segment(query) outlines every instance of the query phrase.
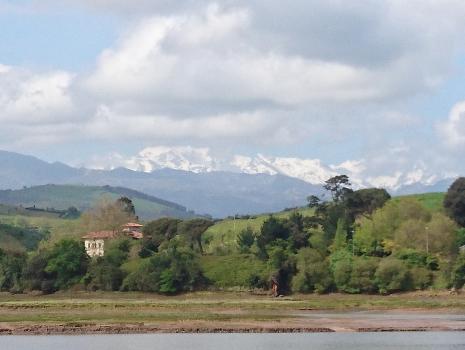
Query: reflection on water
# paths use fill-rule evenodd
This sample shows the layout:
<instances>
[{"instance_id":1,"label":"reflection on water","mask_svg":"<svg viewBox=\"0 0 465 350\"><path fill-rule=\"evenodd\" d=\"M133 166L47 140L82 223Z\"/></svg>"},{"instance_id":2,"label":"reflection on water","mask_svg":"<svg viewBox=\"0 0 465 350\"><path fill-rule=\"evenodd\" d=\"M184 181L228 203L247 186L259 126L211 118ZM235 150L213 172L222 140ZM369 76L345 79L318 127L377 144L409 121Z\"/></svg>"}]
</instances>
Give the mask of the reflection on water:
<instances>
[{"instance_id":1,"label":"reflection on water","mask_svg":"<svg viewBox=\"0 0 465 350\"><path fill-rule=\"evenodd\" d=\"M404 349L427 350L452 350L465 349L465 332L393 332L391 333L323 333L301 334L161 334L139 335L100 335L78 336L6 336L0 337L0 350L48 350L52 349L81 350L169 350L250 350L282 350L286 349L305 350L340 350L385 350Z\"/></svg>"}]
</instances>

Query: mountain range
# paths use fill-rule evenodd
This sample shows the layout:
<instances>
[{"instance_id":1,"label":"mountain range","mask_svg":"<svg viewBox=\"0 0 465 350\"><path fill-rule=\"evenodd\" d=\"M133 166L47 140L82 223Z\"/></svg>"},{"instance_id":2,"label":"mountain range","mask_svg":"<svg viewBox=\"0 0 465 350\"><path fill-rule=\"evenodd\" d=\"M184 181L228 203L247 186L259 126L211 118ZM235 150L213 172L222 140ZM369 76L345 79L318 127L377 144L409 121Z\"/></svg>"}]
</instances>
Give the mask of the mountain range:
<instances>
[{"instance_id":1,"label":"mountain range","mask_svg":"<svg viewBox=\"0 0 465 350\"><path fill-rule=\"evenodd\" d=\"M107 185L130 188L180 205L199 214L209 214L216 217L238 214L251 214L278 211L284 208L305 205L307 196L312 194L319 195L323 194L322 183L330 177L342 173L349 174L355 188L377 186L375 180L367 181L357 176L356 164L347 163L337 166L325 166L318 160L309 160L294 158L266 157L260 154L255 157L235 156L229 161L221 161L211 156L208 149L185 147L170 148L162 147L146 148L135 157L126 159L120 158L106 169L95 169L83 167L73 167L59 162L49 163L34 157L11 152L0 151L0 189L20 189L26 186L33 186L49 184L65 184L103 186ZM406 193L445 191L453 179L442 179L436 182L412 181L408 180L410 175L398 176L400 183L392 187L386 186L394 194Z\"/></svg>"},{"instance_id":2,"label":"mountain range","mask_svg":"<svg viewBox=\"0 0 465 350\"><path fill-rule=\"evenodd\" d=\"M423 162L411 164L409 168L402 170L394 169L387 173L373 174L373 166L369 166L365 160L350 160L334 165L326 165L318 159L309 159L293 157L274 157L257 154L253 156L235 155L228 157L216 157L212 156L209 148L195 148L188 146L168 147L159 146L145 148L135 156L126 157L116 154L106 159L99 167L110 169L120 166L137 171L150 172L166 168L187 171L196 173L223 172L231 172L249 174L281 175L301 180L314 185L321 186L328 178L341 174L348 175L354 188L365 188L372 187L385 188L393 194L409 194L413 191L428 192L445 190L457 175L448 173L441 174L440 172L432 173Z\"/></svg>"}]
</instances>

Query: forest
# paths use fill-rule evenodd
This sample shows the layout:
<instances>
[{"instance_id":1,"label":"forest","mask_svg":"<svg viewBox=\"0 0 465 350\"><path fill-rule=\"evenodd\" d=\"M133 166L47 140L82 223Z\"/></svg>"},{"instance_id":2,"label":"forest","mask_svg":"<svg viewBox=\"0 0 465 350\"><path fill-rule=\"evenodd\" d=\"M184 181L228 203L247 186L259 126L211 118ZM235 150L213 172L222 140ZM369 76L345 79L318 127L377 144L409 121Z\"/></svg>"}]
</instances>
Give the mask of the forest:
<instances>
[{"instance_id":1,"label":"forest","mask_svg":"<svg viewBox=\"0 0 465 350\"><path fill-rule=\"evenodd\" d=\"M0 290L15 293L39 291L45 294L63 290L143 291L170 295L195 290L245 290L270 291L273 282L277 287L275 295L298 293L352 293L387 294L409 290L442 289L460 290L465 282L465 178L456 179L445 195L441 208L429 208L413 197L392 198L386 190L375 188L352 190L349 178L343 174L328 179L324 186L326 193L323 197L309 196L307 208L288 209L285 214L270 214L265 216L259 225L247 225L234 232L232 244L220 243L218 228L223 221L215 221L201 217L183 220L168 217L143 223L143 239L133 240L119 232L116 238L106 243L104 256L91 258L87 254L81 237L84 232L99 230L119 230L123 223L136 220L136 209L129 198L123 197L116 201L103 201L74 221L72 231L52 234L43 228L22 228L12 223L0 223ZM11 244L1 237L15 237L23 245Z\"/></svg>"}]
</instances>

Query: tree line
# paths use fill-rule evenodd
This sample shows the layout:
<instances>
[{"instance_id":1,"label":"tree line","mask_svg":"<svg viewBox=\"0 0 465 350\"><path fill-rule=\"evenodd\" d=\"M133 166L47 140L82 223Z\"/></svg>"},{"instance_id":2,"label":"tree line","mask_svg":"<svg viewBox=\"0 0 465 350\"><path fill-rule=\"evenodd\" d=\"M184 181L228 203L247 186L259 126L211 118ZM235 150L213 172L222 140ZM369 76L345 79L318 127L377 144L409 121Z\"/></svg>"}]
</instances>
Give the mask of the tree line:
<instances>
[{"instance_id":1,"label":"tree line","mask_svg":"<svg viewBox=\"0 0 465 350\"><path fill-rule=\"evenodd\" d=\"M321 198L308 196L308 205L312 210L313 215L303 216L297 209L284 218L271 215L264 221L258 232L249 227L239 233L236 240L237 250L219 274L208 273L204 248L206 230L214 224L210 219L198 218L184 221L172 218L164 218L145 223L143 230L144 238L138 242L122 236L105 244L105 256L91 259L87 257L82 240L69 237L58 239L44 239L38 246L25 251L0 249L0 290L15 292L37 290L48 293L71 288L98 290L142 291L169 294L208 288L222 284L218 281L228 275L245 274L241 287L269 289L272 281L278 285L277 294L325 292L364 293L384 293L431 288L461 288L465 281L465 253L459 249L465 244L465 178L458 179L450 188L444 199L444 211L430 212L413 198L394 199L383 189L370 189L352 190L348 176L340 175L328 179L324 185L327 195ZM83 214L81 220L86 229L117 229L124 223L135 219L135 208L127 197L114 202L104 203L91 212ZM213 265L222 257L213 257Z\"/></svg>"}]
</instances>

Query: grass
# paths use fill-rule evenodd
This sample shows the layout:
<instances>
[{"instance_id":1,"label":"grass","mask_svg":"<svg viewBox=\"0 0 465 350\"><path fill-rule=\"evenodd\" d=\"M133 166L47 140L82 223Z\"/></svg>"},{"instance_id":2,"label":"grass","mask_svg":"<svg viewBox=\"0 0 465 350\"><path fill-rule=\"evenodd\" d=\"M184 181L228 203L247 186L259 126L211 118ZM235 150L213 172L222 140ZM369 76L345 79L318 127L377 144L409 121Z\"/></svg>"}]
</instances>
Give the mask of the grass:
<instances>
[{"instance_id":1,"label":"grass","mask_svg":"<svg viewBox=\"0 0 465 350\"><path fill-rule=\"evenodd\" d=\"M256 216L252 216L248 219L225 219L218 222L206 231L203 238L205 242L206 253L214 253L219 252L228 253L236 251L236 240L237 236L240 232L248 227L252 228L253 231L258 233L264 221L268 218L270 214L264 214ZM304 216L309 216L313 215L314 210L309 208L300 208L296 210ZM284 212L273 213L274 216L282 218L290 216L293 211L282 211Z\"/></svg>"},{"instance_id":2,"label":"grass","mask_svg":"<svg viewBox=\"0 0 465 350\"><path fill-rule=\"evenodd\" d=\"M445 193L425 193L423 194L417 194L404 196L394 197L393 200L395 201L399 201L405 198L415 199L423 205L427 209L433 212L443 211L443 204Z\"/></svg>"},{"instance_id":3,"label":"grass","mask_svg":"<svg viewBox=\"0 0 465 350\"><path fill-rule=\"evenodd\" d=\"M250 293L212 292L199 292L169 297L152 294L136 293L120 293L88 292L72 293L68 292L48 296L0 295L0 322L19 323L48 323L79 322L110 323L157 322L172 322L197 320L204 321L264 320L278 320L293 317L301 310L333 310L342 311L365 310L422 309L444 309L465 311L465 296L437 294L427 292L399 294L390 296L333 294L329 295L295 295L278 299L263 295L255 295Z\"/></svg>"},{"instance_id":4,"label":"grass","mask_svg":"<svg viewBox=\"0 0 465 350\"><path fill-rule=\"evenodd\" d=\"M79 220L65 219L58 218L54 217L44 216L34 216L12 215L0 215L0 223L3 223L21 227L35 227L48 230L51 234L51 237L61 237L64 235L78 235L82 233L82 228Z\"/></svg>"},{"instance_id":5,"label":"grass","mask_svg":"<svg viewBox=\"0 0 465 350\"><path fill-rule=\"evenodd\" d=\"M201 265L205 276L212 281L214 281L215 287L220 288L243 288L247 289L246 286L250 285L250 280L253 279L267 280L268 272L266 263L258 259L253 254L234 254L232 255L221 256L207 255L201 257ZM234 265L234 269L230 267Z\"/></svg>"}]
</instances>

